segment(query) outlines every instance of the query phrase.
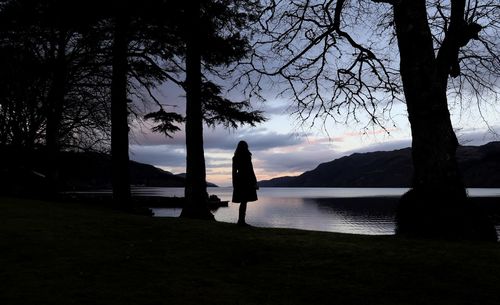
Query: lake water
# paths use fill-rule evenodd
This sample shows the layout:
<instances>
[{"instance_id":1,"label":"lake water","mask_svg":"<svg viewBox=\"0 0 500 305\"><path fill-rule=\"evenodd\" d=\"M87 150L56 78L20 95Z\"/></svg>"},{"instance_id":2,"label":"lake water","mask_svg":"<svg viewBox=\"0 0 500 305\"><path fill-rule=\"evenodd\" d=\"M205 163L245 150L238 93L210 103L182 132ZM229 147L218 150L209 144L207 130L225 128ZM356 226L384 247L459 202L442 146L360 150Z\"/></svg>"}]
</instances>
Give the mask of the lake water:
<instances>
[{"instance_id":1,"label":"lake water","mask_svg":"<svg viewBox=\"0 0 500 305\"><path fill-rule=\"evenodd\" d=\"M258 192L259 201L248 203L246 223L259 227L293 228L309 230L372 235L390 235L395 233L395 220L394 213L399 197L409 189L403 188L261 188ZM184 188L163 188L137 187L132 189L135 195L150 196L173 196L182 197L184 193ZM217 221L234 223L237 221L239 204L229 202L229 206L217 209L213 213ZM469 195L473 197L500 197L500 189L468 189ZM232 188L225 187L208 188L209 194L214 194L225 201L231 201ZM180 215L182 209L170 208L153 208L154 215L158 217L176 217ZM496 227L500 234L500 226Z\"/></svg>"}]
</instances>

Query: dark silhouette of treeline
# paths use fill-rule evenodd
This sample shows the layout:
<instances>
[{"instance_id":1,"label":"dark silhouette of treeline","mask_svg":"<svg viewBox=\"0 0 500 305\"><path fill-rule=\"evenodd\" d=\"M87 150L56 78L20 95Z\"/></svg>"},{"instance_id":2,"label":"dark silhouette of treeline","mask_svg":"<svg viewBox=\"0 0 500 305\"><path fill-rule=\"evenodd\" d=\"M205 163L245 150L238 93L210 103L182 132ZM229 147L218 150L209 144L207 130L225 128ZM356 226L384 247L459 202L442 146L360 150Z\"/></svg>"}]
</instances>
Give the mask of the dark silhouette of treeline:
<instances>
[{"instance_id":1,"label":"dark silhouette of treeline","mask_svg":"<svg viewBox=\"0 0 500 305\"><path fill-rule=\"evenodd\" d=\"M0 147L6 151L18 151L15 163L22 163L28 178L36 171L24 155L36 151L45 158L44 168L34 180L45 177L40 184L47 194L56 194L62 187L59 151L98 151L111 152L111 168L113 199L125 207L130 204L129 132L131 120L152 120L155 124L153 130L169 136L180 129L179 124L186 124L187 153L186 194L189 203L183 214L189 217L212 218L206 206L206 180L202 134L203 124L236 127L243 124L254 124L264 120L261 112L252 110L248 101L232 101L224 97L224 88L212 81L210 75L224 76L219 67L228 65L246 56L250 50L248 39L243 33L247 23L258 14L259 5L250 1L217 1L205 0L184 2L156 0L135 1L129 0L121 1L7 0L0 4ZM186 114L174 112L167 102L154 95L155 88L170 82L186 91ZM142 112L144 108L151 109L149 113Z\"/></svg>"},{"instance_id":2,"label":"dark silhouette of treeline","mask_svg":"<svg viewBox=\"0 0 500 305\"><path fill-rule=\"evenodd\" d=\"M47 192L47 180L44 174L47 170L46 157L37 151L4 150L4 148L1 152L4 158L0 162L0 182L2 194L12 196L25 196L30 197L51 196ZM64 192L81 191L91 191L107 189L111 189L112 183L111 156L107 154L95 152L58 152L57 159L60 166L59 175L59 189ZM185 187L185 175L177 175L150 165L129 160L130 178L130 185L154 187ZM208 182L207 186L217 186Z\"/></svg>"},{"instance_id":3,"label":"dark silhouette of treeline","mask_svg":"<svg viewBox=\"0 0 500 305\"><path fill-rule=\"evenodd\" d=\"M296 101L300 117L307 120L318 106L327 117L345 110L356 118L355 109L365 109L373 124L379 124L376 109L379 94L389 99L405 100L412 137L412 188L401 200L402 221L397 233L409 235L448 236L460 231L463 238L480 238L482 229L463 225L472 213L456 156L458 142L450 117L447 94L451 78L459 78L464 67L458 54L471 42L488 33L472 16L484 14L477 20L495 21L488 4L474 8L466 7L463 1L452 1L449 16L438 22L427 12L440 4L417 1L376 1L392 7L391 21L399 55L399 72L385 66L374 50L357 42L344 25L346 15L357 15L359 8L346 5L344 0L331 1L322 6L305 6L298 2L281 2L278 11L273 0L266 9L257 1L223 0L168 1L164 0L119 1L7 0L0 3L0 146L41 150L46 157L47 191L57 194L59 177L57 151L89 149L111 150L113 199L123 206L131 205L128 146L129 122L147 115L138 111L137 100L144 100L154 110L146 117L156 122L155 130L168 136L179 129L178 123L184 123L186 134L186 204L181 216L214 219L207 207L206 175L203 142L203 124L236 127L242 124L254 124L264 120L261 112L252 110L248 101L230 101L224 95L224 89L213 80L231 76L233 64L249 56L266 64L250 65L258 75L277 76L289 86L280 92L288 92ZM491 52L492 41L482 40L487 56L480 58L486 77L471 81L479 103L483 98L474 86L497 93L489 81L497 78L496 55ZM154 96L155 89L169 81L186 92L186 114L179 114L169 109L168 102ZM264 40L273 54L252 53L248 27L259 20ZM354 61L345 67L330 65L329 60L349 53ZM270 65L271 71L264 69L274 54L290 58ZM258 95L262 78L258 76L251 86ZM308 51L319 45L325 46L311 58ZM430 213L421 213L423 206L433 209L434 217L425 217ZM338 101L330 96L332 92L341 92ZM323 88L328 79L333 88ZM301 27L313 23L312 30ZM448 26L435 28L442 22ZM456 89L463 94L461 85Z\"/></svg>"}]
</instances>

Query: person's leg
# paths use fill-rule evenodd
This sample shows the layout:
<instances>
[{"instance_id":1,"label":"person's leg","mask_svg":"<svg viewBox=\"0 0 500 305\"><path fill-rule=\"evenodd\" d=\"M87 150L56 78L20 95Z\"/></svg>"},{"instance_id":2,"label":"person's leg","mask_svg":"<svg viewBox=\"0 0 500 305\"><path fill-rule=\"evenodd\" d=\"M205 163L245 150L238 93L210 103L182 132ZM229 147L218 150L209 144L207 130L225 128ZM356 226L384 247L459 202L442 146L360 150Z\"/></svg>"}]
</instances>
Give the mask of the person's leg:
<instances>
[{"instance_id":1,"label":"person's leg","mask_svg":"<svg viewBox=\"0 0 500 305\"><path fill-rule=\"evenodd\" d=\"M239 211L239 215L238 224L244 224L246 223L245 220L247 204L247 202L241 202L240 204Z\"/></svg>"}]
</instances>

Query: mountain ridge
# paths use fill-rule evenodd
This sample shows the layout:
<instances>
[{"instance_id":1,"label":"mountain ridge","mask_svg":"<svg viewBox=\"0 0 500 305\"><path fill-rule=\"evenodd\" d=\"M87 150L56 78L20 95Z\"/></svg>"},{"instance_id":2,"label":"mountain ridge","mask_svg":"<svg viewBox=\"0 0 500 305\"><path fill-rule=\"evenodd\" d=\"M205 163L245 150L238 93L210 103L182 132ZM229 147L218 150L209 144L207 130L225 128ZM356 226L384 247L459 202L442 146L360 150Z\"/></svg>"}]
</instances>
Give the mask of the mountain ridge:
<instances>
[{"instance_id":1,"label":"mountain ridge","mask_svg":"<svg viewBox=\"0 0 500 305\"><path fill-rule=\"evenodd\" d=\"M68 164L75 163L70 160L74 159L90 167L95 166L99 164L102 170L98 171L80 167L76 169L72 167L70 172L64 172L66 179L71 178L76 179L71 185L76 185L80 182L86 184L93 179L102 179L102 182L92 187L100 186L111 187L111 156L106 154L92 153L67 153L66 157L61 160L63 164ZM185 175L179 174L174 174L149 164L142 163L131 160L129 161L130 175L130 184L137 186L160 187L184 187L185 183ZM207 186L215 186L217 185L207 182ZM79 170L79 172L74 171Z\"/></svg>"},{"instance_id":2,"label":"mountain ridge","mask_svg":"<svg viewBox=\"0 0 500 305\"><path fill-rule=\"evenodd\" d=\"M411 160L411 148L405 148L397 150L356 153L320 164L315 168L305 172L298 176L291 176L279 177L268 180L259 181L259 186L264 187L410 187L413 168ZM500 162L500 142L492 142L479 146L460 146L457 150L457 159L467 187L500 187Z\"/></svg>"}]
</instances>

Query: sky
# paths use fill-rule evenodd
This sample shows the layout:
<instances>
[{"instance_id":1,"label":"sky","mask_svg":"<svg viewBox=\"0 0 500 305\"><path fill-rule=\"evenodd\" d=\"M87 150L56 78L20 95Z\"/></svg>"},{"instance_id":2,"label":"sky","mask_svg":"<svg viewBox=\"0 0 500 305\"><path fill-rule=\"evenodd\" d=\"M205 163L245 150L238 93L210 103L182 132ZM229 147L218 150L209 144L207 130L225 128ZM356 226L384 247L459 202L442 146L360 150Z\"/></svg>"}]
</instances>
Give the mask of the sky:
<instances>
[{"instance_id":1,"label":"sky","mask_svg":"<svg viewBox=\"0 0 500 305\"><path fill-rule=\"evenodd\" d=\"M333 160L356 152L383 151L398 149L411 146L410 130L406 114L405 105L399 104L394 107L390 124L385 130L378 126L374 126L364 129L366 122L355 124L336 124L328 121L323 129L319 123L312 127L302 124L287 110L292 102L270 97L265 103L258 102L253 108L263 110L268 119L265 123L252 127L245 126L236 130L226 130L220 127L214 128L205 127L204 140L207 180L220 186L231 186L231 161L237 144L241 139L248 142L256 175L259 181L282 176L294 176L315 168L321 163ZM153 165L176 174L185 172L185 138L183 129L170 138L150 132L148 124L140 126L136 125L131 135L130 158L136 161ZM466 145L480 145L500 138L488 129L488 123L491 129L500 131L500 116L496 108L486 109L486 123L480 116L473 106L452 110L452 118L460 143ZM182 113L183 93L175 90L162 90L162 97L176 106L174 110Z\"/></svg>"},{"instance_id":2,"label":"sky","mask_svg":"<svg viewBox=\"0 0 500 305\"><path fill-rule=\"evenodd\" d=\"M311 127L309 122L303 125L286 109L293 105L293 101L277 97L276 92L282 91L284 87L270 85L266 90L266 103L257 102L253 105L255 109L263 110L269 121L254 127L245 127L235 130L225 130L218 127L214 129L206 127L204 133L204 141L207 176L207 180L220 186L231 186L231 160L238 141L243 140L248 142L257 179L264 180L287 175L297 175L317 167L320 163L329 161L357 152L362 152L399 149L411 146L411 136L405 104L393 104L390 119L383 122L385 130L378 126L365 125L368 120L361 115L359 123L350 121L346 124L337 124L328 120L324 125L319 122ZM132 127L130 143L130 158L136 161L150 164L174 173L185 173L186 160L184 129L175 134L172 139L160 134L152 134L147 125ZM481 145L500 138L495 132L500 132L500 107L496 105L497 101L493 98L485 103L491 105L479 107L474 104L449 102L453 125L460 143L464 145ZM397 70L399 66L399 58L391 27L384 26L382 22L376 31L371 28L389 16L385 8L364 15L362 21L357 14L342 16L346 18L354 18L355 23L346 21L342 24L360 44L370 46L387 65ZM319 79L326 80L330 72L335 73L336 69L349 67L353 57L348 55L354 51L339 41L339 51L333 47L327 55L330 61L326 69L320 68L325 77ZM283 50L285 54L296 51L311 41L309 36L322 29L314 21L303 25L301 21L302 31L300 35L285 35ZM156 92L158 99L172 106L169 110L184 113L184 93L179 89L168 85L162 87ZM291 58L274 53L278 50L271 45L264 43L259 45L266 56L261 58L273 58L263 62L271 71ZM323 43L303 54L302 59L315 58L323 49ZM331 83L319 84L321 90L331 91ZM273 30L288 29L288 23L284 29L278 25ZM471 41L471 50L476 50L477 46ZM290 42L287 37L298 37ZM309 94L306 89L298 94ZM254 39L258 40L263 37L257 35ZM441 31L440 26L432 30ZM293 71L293 67L298 68L294 65L288 66ZM298 69L298 73L302 75L302 69ZM316 61L318 66L323 61ZM311 73L305 73L306 78ZM265 36L263 41L269 40Z\"/></svg>"},{"instance_id":3,"label":"sky","mask_svg":"<svg viewBox=\"0 0 500 305\"><path fill-rule=\"evenodd\" d=\"M411 146L411 135L405 105L400 102L393 105L390 116L383 123L385 130L378 126L366 125L368 120L361 115L359 123L350 121L346 124L339 124L329 121L324 122L318 121L312 128L309 121L301 126L299 119L290 114L289 107L294 106L294 101L275 95L284 88L266 83L269 87L263 93L266 99L265 103L256 101L253 105L255 109L264 111L268 121L255 127L245 127L235 130L225 130L219 127L214 129L205 127L204 140L207 180L220 186L231 186L231 162L237 143L241 140L247 141L251 152L254 168L259 181L287 175L297 175L317 167L320 163L330 161L357 152L364 152L399 149ZM185 144L184 129L177 133L171 139L159 134L152 134L146 125L136 125L132 130L130 152L130 158L136 161L150 164L174 173L185 173ZM479 109L473 102L469 105L465 97L462 104L449 100L450 110L453 124L460 143L464 145L481 145L500 138L495 132L500 132L500 109L495 100L483 101L483 105ZM392 67L399 67L398 57L394 42L384 33L380 36L377 31L367 31L374 21L371 17L363 22L346 23L354 37L362 44L370 45ZM168 110L184 113L184 93L179 89L167 84L157 91L158 99L172 106ZM287 59L277 55L264 62L272 68ZM332 57L331 66L333 72L344 64L340 57ZM331 91L330 83L321 84L322 90ZM308 57L314 58L315 52L312 48ZM311 23L311 29L317 29L316 23ZM323 49L322 44L318 44L318 48Z\"/></svg>"}]
</instances>

